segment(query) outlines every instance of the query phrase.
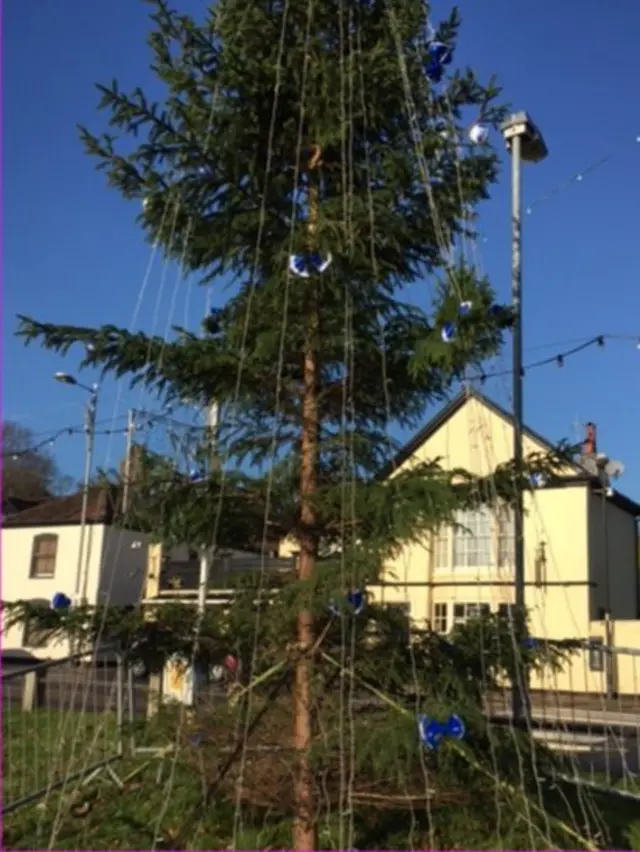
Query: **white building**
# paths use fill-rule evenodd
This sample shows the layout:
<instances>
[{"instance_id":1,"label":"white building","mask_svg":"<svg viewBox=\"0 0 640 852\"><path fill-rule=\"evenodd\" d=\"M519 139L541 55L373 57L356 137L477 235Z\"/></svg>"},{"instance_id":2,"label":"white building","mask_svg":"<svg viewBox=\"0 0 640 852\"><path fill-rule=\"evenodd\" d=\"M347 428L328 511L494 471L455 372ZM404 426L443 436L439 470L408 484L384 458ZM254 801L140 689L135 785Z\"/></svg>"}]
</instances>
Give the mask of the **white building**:
<instances>
[{"instance_id":1,"label":"white building","mask_svg":"<svg viewBox=\"0 0 640 852\"><path fill-rule=\"evenodd\" d=\"M26 600L50 603L54 594L59 591L74 599L78 574L80 578L80 592L89 604L110 603L114 605L136 604L140 599L147 560L148 540L144 534L116 527L114 523L119 492L115 489L96 486L90 488L83 546L81 525L82 493L49 500L33 507L3 518L1 547L2 599L7 602ZM12 651L27 652L39 657L60 658L70 653L67 641L51 641L22 625L12 627L3 633L2 649L6 656Z\"/></svg>"}]
</instances>

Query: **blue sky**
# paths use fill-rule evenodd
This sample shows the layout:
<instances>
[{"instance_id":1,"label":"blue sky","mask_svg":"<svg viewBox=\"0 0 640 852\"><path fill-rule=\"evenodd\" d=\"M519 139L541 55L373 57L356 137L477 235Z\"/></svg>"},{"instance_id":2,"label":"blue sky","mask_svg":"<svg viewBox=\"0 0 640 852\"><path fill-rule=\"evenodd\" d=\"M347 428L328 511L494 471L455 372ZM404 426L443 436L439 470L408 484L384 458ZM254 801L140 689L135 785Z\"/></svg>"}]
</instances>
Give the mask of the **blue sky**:
<instances>
[{"instance_id":1,"label":"blue sky","mask_svg":"<svg viewBox=\"0 0 640 852\"><path fill-rule=\"evenodd\" d=\"M154 90L146 45L148 7L144 3L121 0L101 4L78 0L39 0L37 15L30 3L13 2L4 6L4 180L3 415L45 435L81 421L84 398L79 390L58 385L51 378L54 371L75 369L75 355L63 359L14 339L17 312L50 321L93 326L105 322L130 327L151 253L134 221L139 210L110 189L79 146L76 123L101 130L104 118L96 112L95 82L117 78L123 86ZM640 187L640 121L632 105L637 103L637 34L640 29L640 4L635 0L621 0L603 25L602 3L591 0L531 4L502 0L460 0L464 24L456 58L485 75L496 73L513 108L526 108L543 130L551 152L547 162L524 170L524 206L565 187L534 207L524 224L525 362L570 348L571 342L604 333L640 338L640 293L637 242ZM576 424L591 420L598 424L600 448L627 465L620 489L640 499L640 456L637 437L640 354L633 341L619 340L569 359L563 369L548 366L526 375L525 420L551 439L576 438ZM164 273L159 259L151 271L136 319L136 328L163 333L169 321L197 326L205 306L205 291L183 284L176 290L176 270ZM503 180L481 210L481 260L502 301L510 298L509 173L506 161ZM100 392L100 427L123 426L127 407L142 405L140 394L109 380ZM82 467L82 437L58 440L54 451L63 471L79 478ZM124 437L99 436L95 463L106 468L117 463L124 450ZM508 379L487 381L485 391L502 403L509 403ZM570 178L609 153L612 159L576 183ZM199 12L204 0L175 0L183 10ZM161 449L167 436L156 431L151 445ZM450 7L440 0L434 6L434 19Z\"/></svg>"}]
</instances>

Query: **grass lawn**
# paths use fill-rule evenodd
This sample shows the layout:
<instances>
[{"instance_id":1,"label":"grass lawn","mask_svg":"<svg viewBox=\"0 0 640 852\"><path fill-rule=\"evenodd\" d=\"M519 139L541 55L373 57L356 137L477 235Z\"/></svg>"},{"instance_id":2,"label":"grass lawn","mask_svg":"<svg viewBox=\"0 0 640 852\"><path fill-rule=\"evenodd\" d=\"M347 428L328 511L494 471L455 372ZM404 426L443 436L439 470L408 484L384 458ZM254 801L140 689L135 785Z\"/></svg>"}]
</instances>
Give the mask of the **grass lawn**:
<instances>
[{"instance_id":1,"label":"grass lawn","mask_svg":"<svg viewBox=\"0 0 640 852\"><path fill-rule=\"evenodd\" d=\"M3 771L4 805L8 806L13 802L30 795L117 753L116 720L114 714L85 714L55 710L41 709L28 713L5 705L3 712Z\"/></svg>"},{"instance_id":2,"label":"grass lawn","mask_svg":"<svg viewBox=\"0 0 640 852\"><path fill-rule=\"evenodd\" d=\"M6 706L3 715L3 798L5 807L43 790L48 792L4 815L4 848L29 849L50 847L56 849L151 848L159 833L154 833L165 795L163 779L157 784L158 761L147 757L114 761L112 768L124 783L120 788L104 771L88 784L82 784L82 776L87 776L95 765L117 755L118 738L115 714L97 714L43 709L28 713ZM166 820L177 819L186 799L192 801L200 795L197 785L177 765L174 780L179 782L182 793L170 799ZM148 728L145 738L137 737L138 744L153 741L155 732ZM81 776L59 785L75 773ZM171 768L166 761L164 782Z\"/></svg>"},{"instance_id":3,"label":"grass lawn","mask_svg":"<svg viewBox=\"0 0 640 852\"><path fill-rule=\"evenodd\" d=\"M236 849L286 849L290 842L291 826L289 820L244 804L238 814L228 795L201 807L204 786L214 775L215 757L205 746L192 745L185 736L176 756L169 753L163 760L146 755L120 760L112 765L122 784L117 786L105 772L84 786L77 779L4 816L4 849L174 849L178 831L195 809L195 820L180 848L203 849L227 848L234 837ZM5 805L116 754L116 722L114 716L42 710L29 714L14 710L3 715ZM408 813L390 813L369 806L354 808L356 832L353 844L359 848L427 848L429 844L423 814L416 813L412 830ZM640 849L640 808L636 802L591 791L588 795L591 833L594 837L595 809L601 813L600 820L610 828L616 848ZM460 813L451 811L452 829L462 842L451 848L464 848L466 839L474 848L513 848L508 839L509 819L504 812L499 836L495 835L494 814L474 809ZM172 719L161 719L135 733L137 745L169 743ZM329 813L321 817L319 828L319 848L339 848L338 818ZM575 789L567 788L562 794L567 804L567 820L582 830L583 804ZM213 729L224 738L222 719L214 721Z\"/></svg>"}]
</instances>

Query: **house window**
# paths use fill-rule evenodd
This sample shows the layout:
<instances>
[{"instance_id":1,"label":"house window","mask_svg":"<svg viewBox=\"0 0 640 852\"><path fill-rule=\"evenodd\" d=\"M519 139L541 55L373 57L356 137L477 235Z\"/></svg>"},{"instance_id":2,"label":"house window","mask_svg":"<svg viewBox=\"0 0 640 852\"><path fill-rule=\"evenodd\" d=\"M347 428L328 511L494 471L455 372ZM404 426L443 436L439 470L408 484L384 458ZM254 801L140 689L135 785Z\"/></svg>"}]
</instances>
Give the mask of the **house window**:
<instances>
[{"instance_id":1,"label":"house window","mask_svg":"<svg viewBox=\"0 0 640 852\"><path fill-rule=\"evenodd\" d=\"M58 536L53 534L42 534L34 537L31 562L30 578L50 578L54 577L58 543Z\"/></svg>"},{"instance_id":2,"label":"house window","mask_svg":"<svg viewBox=\"0 0 640 852\"><path fill-rule=\"evenodd\" d=\"M497 531L497 561L498 567L506 567L513 566L515 559L515 528L513 514L509 507L505 506L498 509L496 523Z\"/></svg>"},{"instance_id":3,"label":"house window","mask_svg":"<svg viewBox=\"0 0 640 852\"><path fill-rule=\"evenodd\" d=\"M503 506L495 510L487 508L458 513L456 517L456 526L451 530L445 527L440 529L435 535L433 543L433 562L434 570L441 571L456 569L470 569L489 568L495 565L502 567L512 566L514 562L515 542L513 514L509 507Z\"/></svg>"},{"instance_id":4,"label":"house window","mask_svg":"<svg viewBox=\"0 0 640 852\"><path fill-rule=\"evenodd\" d=\"M489 566L492 561L492 520L490 512L485 508L478 510L459 513L456 519L458 525L454 528L453 541L453 568L472 568Z\"/></svg>"},{"instance_id":5,"label":"house window","mask_svg":"<svg viewBox=\"0 0 640 852\"><path fill-rule=\"evenodd\" d=\"M602 638L598 637L592 637L589 641L588 658L590 671L597 672L604 672L604 651Z\"/></svg>"},{"instance_id":6,"label":"house window","mask_svg":"<svg viewBox=\"0 0 640 852\"><path fill-rule=\"evenodd\" d=\"M448 569L450 564L449 551L450 541L449 530L445 527L441 527L436 535L434 545L434 569Z\"/></svg>"},{"instance_id":7,"label":"house window","mask_svg":"<svg viewBox=\"0 0 640 852\"><path fill-rule=\"evenodd\" d=\"M442 633L446 633L448 629L448 607L447 603L434 603L433 622L433 628L435 632Z\"/></svg>"},{"instance_id":8,"label":"house window","mask_svg":"<svg viewBox=\"0 0 640 852\"><path fill-rule=\"evenodd\" d=\"M501 618L512 620L513 616L514 605L510 604L502 603L498 607L498 616Z\"/></svg>"},{"instance_id":9,"label":"house window","mask_svg":"<svg viewBox=\"0 0 640 852\"><path fill-rule=\"evenodd\" d=\"M474 618L482 617L490 614L490 605L487 603L455 603L453 606L453 626L464 624L468 620Z\"/></svg>"}]
</instances>

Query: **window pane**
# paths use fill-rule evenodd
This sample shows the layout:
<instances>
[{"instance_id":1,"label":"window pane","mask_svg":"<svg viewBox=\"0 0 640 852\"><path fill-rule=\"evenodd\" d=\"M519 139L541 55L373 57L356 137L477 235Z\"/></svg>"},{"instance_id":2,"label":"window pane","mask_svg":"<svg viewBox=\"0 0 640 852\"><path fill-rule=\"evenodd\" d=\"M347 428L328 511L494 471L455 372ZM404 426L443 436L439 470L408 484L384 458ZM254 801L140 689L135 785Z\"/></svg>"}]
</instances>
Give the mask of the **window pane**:
<instances>
[{"instance_id":1,"label":"window pane","mask_svg":"<svg viewBox=\"0 0 640 852\"><path fill-rule=\"evenodd\" d=\"M492 563L492 524L490 511L486 509L459 513L456 518L458 526L454 529L454 537L453 558L455 567L489 567Z\"/></svg>"},{"instance_id":2,"label":"window pane","mask_svg":"<svg viewBox=\"0 0 640 852\"><path fill-rule=\"evenodd\" d=\"M489 614L490 608L488 604L472 603L467 605L467 613L466 611L467 618L474 618Z\"/></svg>"},{"instance_id":3,"label":"window pane","mask_svg":"<svg viewBox=\"0 0 640 852\"><path fill-rule=\"evenodd\" d=\"M448 626L447 610L448 608L446 603L436 603L434 606L434 623L433 627L436 632L447 632Z\"/></svg>"},{"instance_id":4,"label":"window pane","mask_svg":"<svg viewBox=\"0 0 640 852\"><path fill-rule=\"evenodd\" d=\"M594 637L589 640L589 667L591 671L598 672L604 671L604 651L602 638Z\"/></svg>"},{"instance_id":5,"label":"window pane","mask_svg":"<svg viewBox=\"0 0 640 852\"><path fill-rule=\"evenodd\" d=\"M33 543L32 558L30 575L34 577L49 577L54 576L58 541L58 537L54 535L41 535L34 538Z\"/></svg>"},{"instance_id":6,"label":"window pane","mask_svg":"<svg viewBox=\"0 0 640 852\"><path fill-rule=\"evenodd\" d=\"M498 567L512 566L514 563L515 543L515 535L513 513L509 507L502 507L498 512Z\"/></svg>"},{"instance_id":7,"label":"window pane","mask_svg":"<svg viewBox=\"0 0 640 852\"><path fill-rule=\"evenodd\" d=\"M443 527L437 534L435 538L434 568L445 568L449 566L449 533L447 529Z\"/></svg>"}]
</instances>

